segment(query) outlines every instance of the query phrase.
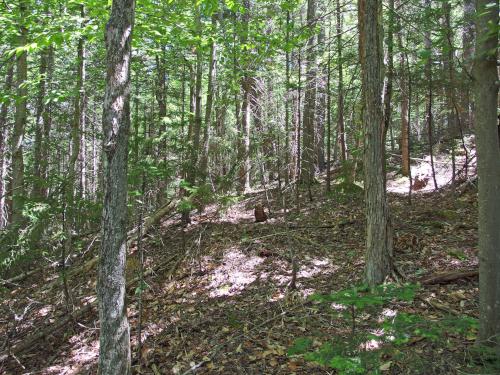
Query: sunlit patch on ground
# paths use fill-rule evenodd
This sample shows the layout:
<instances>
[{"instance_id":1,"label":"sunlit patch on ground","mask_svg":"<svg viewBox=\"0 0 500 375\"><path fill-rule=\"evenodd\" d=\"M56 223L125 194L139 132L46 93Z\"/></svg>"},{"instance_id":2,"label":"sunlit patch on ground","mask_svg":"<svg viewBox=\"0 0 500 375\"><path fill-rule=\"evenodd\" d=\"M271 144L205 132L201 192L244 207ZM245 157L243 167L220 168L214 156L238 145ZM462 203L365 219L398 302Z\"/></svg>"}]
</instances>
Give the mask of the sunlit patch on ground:
<instances>
[{"instance_id":1,"label":"sunlit patch on ground","mask_svg":"<svg viewBox=\"0 0 500 375\"><path fill-rule=\"evenodd\" d=\"M325 274L326 273L331 274L335 272L339 267L331 265L330 261L326 259L312 259L306 266L302 267L298 273L298 278L310 278L315 276L321 273Z\"/></svg>"},{"instance_id":2,"label":"sunlit patch on ground","mask_svg":"<svg viewBox=\"0 0 500 375\"><path fill-rule=\"evenodd\" d=\"M92 367L97 362L99 350L99 339L91 339L87 338L88 332L82 332L82 333L75 335L68 340L68 342L73 348L69 353L65 354L65 360L63 364L59 364L48 367L41 373L48 375L62 374L67 375L75 375L87 372L83 370Z\"/></svg>"},{"instance_id":3,"label":"sunlit patch on ground","mask_svg":"<svg viewBox=\"0 0 500 375\"><path fill-rule=\"evenodd\" d=\"M474 143L474 136L467 136L464 140L465 147L467 148L467 169L466 166L466 157L462 144L456 145L455 168L456 178L468 176L469 178L476 174L476 163ZM421 159L412 160L411 171L412 179L414 184L418 181L426 185L413 191L415 192L431 192L435 190L432 171L431 159L429 155ZM453 178L453 162L451 154L447 153L438 153L433 157L436 182L439 189L450 184ZM388 173L387 184L387 191L400 194L408 194L410 181L408 177L404 177L393 172Z\"/></svg>"},{"instance_id":4,"label":"sunlit patch on ground","mask_svg":"<svg viewBox=\"0 0 500 375\"><path fill-rule=\"evenodd\" d=\"M225 254L220 266L216 269L210 277L210 282L208 286L210 297L232 296L241 293L246 287L257 279L258 275L256 267L264 262L263 258L253 255L247 255L243 253L237 248L230 248Z\"/></svg>"},{"instance_id":5,"label":"sunlit patch on ground","mask_svg":"<svg viewBox=\"0 0 500 375\"><path fill-rule=\"evenodd\" d=\"M389 318L395 318L397 314L397 312L398 311L387 308L385 309L384 309L378 319L379 322L382 322L388 319Z\"/></svg>"},{"instance_id":6,"label":"sunlit patch on ground","mask_svg":"<svg viewBox=\"0 0 500 375\"><path fill-rule=\"evenodd\" d=\"M332 309L336 311L342 311L347 310L347 306L342 304L339 304L334 302L330 304L331 309Z\"/></svg>"}]
</instances>

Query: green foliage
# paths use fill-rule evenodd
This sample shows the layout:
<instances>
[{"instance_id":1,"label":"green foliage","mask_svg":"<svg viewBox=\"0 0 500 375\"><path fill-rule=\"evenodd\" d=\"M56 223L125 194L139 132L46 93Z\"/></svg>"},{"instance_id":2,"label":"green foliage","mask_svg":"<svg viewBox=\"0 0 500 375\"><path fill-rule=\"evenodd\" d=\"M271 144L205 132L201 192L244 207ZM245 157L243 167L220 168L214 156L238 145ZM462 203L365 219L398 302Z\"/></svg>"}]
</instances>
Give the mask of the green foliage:
<instances>
[{"instance_id":1,"label":"green foliage","mask_svg":"<svg viewBox=\"0 0 500 375\"><path fill-rule=\"evenodd\" d=\"M293 346L289 348L287 352L289 356L295 355L302 354L306 353L311 347L313 343L313 340L309 338L303 337L301 338L297 338L294 342Z\"/></svg>"},{"instance_id":2,"label":"green foliage","mask_svg":"<svg viewBox=\"0 0 500 375\"><path fill-rule=\"evenodd\" d=\"M187 194L183 197L178 206L178 212L188 212L194 209L202 210L206 205L214 201L215 197L213 193L209 184L203 184L198 186L194 186L190 185L187 181L183 180L180 182L180 186Z\"/></svg>"},{"instance_id":3,"label":"green foliage","mask_svg":"<svg viewBox=\"0 0 500 375\"><path fill-rule=\"evenodd\" d=\"M27 201L24 206L23 215L25 221L22 226L18 227L11 226L6 230L0 233L0 245L2 248L0 255L0 269L8 269L19 261L22 260L28 261L37 254L30 252L41 236L44 229L53 213L52 208L49 204L40 202Z\"/></svg>"},{"instance_id":4,"label":"green foliage","mask_svg":"<svg viewBox=\"0 0 500 375\"><path fill-rule=\"evenodd\" d=\"M425 339L434 342L444 342L449 335L460 335L469 339L475 336L478 326L477 320L466 316L458 317L454 316L436 320L426 319L422 316L395 311L389 314L382 314L381 307L391 303L402 302L411 303L420 286L413 284L406 284L401 286L393 284L378 285L373 291L364 285L351 288L327 295L313 295L311 299L319 303L332 303L351 308L345 310L341 315L352 328L351 335L344 337L337 337L322 344L317 348L313 348L313 340L309 338L297 338L292 347L287 351L289 356L300 355L309 361L338 370L340 374L361 374L368 373L375 374L380 373L381 364L380 359L382 354L391 352L393 347L403 347L413 338ZM369 313L384 316L381 321L380 317L367 332L356 327L356 313L364 312L364 316ZM368 342L375 342L375 346L369 349Z\"/></svg>"}]
</instances>

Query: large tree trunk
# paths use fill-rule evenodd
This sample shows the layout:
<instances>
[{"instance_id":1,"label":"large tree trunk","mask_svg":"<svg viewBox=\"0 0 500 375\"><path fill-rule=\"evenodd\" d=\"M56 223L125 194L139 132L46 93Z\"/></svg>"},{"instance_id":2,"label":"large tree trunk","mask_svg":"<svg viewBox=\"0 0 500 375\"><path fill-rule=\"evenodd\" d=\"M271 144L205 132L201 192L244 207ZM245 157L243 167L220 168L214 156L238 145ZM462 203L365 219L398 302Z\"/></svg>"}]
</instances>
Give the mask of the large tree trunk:
<instances>
[{"instance_id":1,"label":"large tree trunk","mask_svg":"<svg viewBox=\"0 0 500 375\"><path fill-rule=\"evenodd\" d=\"M17 70L17 79L16 83L17 93L15 120L14 128L11 139L12 159L12 175L11 184L12 204L11 208L12 212L11 218L14 225L20 224L22 219L22 214L24 203L24 169L23 146L25 129L27 121L27 102L28 88L26 84L28 71L27 52L25 50L17 56L16 66ZM19 4L20 20L18 42L19 47L23 47L27 44L28 30L25 25L26 19L28 12L28 2L25 0L19 0Z\"/></svg>"},{"instance_id":2,"label":"large tree trunk","mask_svg":"<svg viewBox=\"0 0 500 375\"><path fill-rule=\"evenodd\" d=\"M134 20L135 0L113 0L110 19L106 28L107 68L106 87L103 112L104 148L105 159L104 179L103 233L99 265L99 279L98 290L100 331L99 375L126 375L131 373L130 331L126 313L125 295L126 289L125 271L127 247L127 170L128 140L130 124L130 69L132 32Z\"/></svg>"},{"instance_id":3,"label":"large tree trunk","mask_svg":"<svg viewBox=\"0 0 500 375\"><path fill-rule=\"evenodd\" d=\"M303 134L303 150L301 164L301 175L302 181L310 188L315 176L314 155L315 114L316 100L316 84L317 66L315 48L316 37L313 33L308 40L306 48L306 86L304 96ZM310 30L314 30L316 23L316 0L308 0L307 13L307 25Z\"/></svg>"},{"instance_id":4,"label":"large tree trunk","mask_svg":"<svg viewBox=\"0 0 500 375\"><path fill-rule=\"evenodd\" d=\"M500 357L500 221L499 217L500 207L500 149L497 124L498 86L497 57L498 53L498 34L491 31L491 25L498 25L499 1L487 0L477 0L476 40L476 54L474 74L475 110L478 163L479 187L479 246L480 268L480 318L479 341L484 344L495 346Z\"/></svg>"},{"instance_id":5,"label":"large tree trunk","mask_svg":"<svg viewBox=\"0 0 500 375\"><path fill-rule=\"evenodd\" d=\"M6 179L8 163L7 150L6 144L8 136L7 117L10 104L10 98L13 81L14 71L14 64L9 63L3 91L7 95L7 100L3 101L0 110L0 229L4 228L8 222L8 214L5 210L5 204L6 200L5 193L8 188Z\"/></svg>"},{"instance_id":6,"label":"large tree trunk","mask_svg":"<svg viewBox=\"0 0 500 375\"><path fill-rule=\"evenodd\" d=\"M382 108L383 76L383 31L380 23L382 0L358 0L359 22L359 43L362 71L364 139L364 160L367 231L365 269L367 282L372 287L383 282L392 270L391 260L392 252L392 232L386 195L384 169L384 144L383 140L384 130L384 118Z\"/></svg>"}]
</instances>

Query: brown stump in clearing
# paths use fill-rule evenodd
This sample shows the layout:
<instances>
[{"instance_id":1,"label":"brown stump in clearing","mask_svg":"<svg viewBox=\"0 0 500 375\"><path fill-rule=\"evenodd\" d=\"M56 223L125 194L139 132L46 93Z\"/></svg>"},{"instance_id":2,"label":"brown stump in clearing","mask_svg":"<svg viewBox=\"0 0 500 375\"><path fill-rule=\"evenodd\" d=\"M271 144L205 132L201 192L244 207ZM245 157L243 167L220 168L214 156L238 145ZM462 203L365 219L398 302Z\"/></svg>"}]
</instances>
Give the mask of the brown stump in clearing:
<instances>
[{"instance_id":1,"label":"brown stump in clearing","mask_svg":"<svg viewBox=\"0 0 500 375\"><path fill-rule=\"evenodd\" d=\"M266 213L265 212L263 207L262 204L257 204L255 207L254 213L255 217L255 222L263 222L267 221L268 218Z\"/></svg>"}]
</instances>

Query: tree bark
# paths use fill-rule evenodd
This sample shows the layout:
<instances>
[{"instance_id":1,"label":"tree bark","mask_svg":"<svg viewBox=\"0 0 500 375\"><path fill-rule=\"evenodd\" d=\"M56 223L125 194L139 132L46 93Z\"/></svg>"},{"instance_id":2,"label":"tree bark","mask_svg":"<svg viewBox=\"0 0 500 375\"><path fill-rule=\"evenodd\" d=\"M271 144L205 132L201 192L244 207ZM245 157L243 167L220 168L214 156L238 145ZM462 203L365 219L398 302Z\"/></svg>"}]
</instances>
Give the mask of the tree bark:
<instances>
[{"instance_id":1,"label":"tree bark","mask_svg":"<svg viewBox=\"0 0 500 375\"><path fill-rule=\"evenodd\" d=\"M71 130L71 154L69 160L67 174L64 191L65 193L65 199L64 203L65 207L64 224L65 240L63 249L62 264L63 266L62 275L64 286L64 290L67 306L69 306L69 293L64 268L64 260L72 251L72 231L77 228L75 221L78 216L75 207L75 187L77 172L77 162L80 154L82 117L83 89L83 83L85 67L85 48L83 36L79 38L77 50L77 60L78 62L76 76L76 82L73 113L73 120ZM83 5L81 5L81 16L83 20L85 16L85 10Z\"/></svg>"},{"instance_id":2,"label":"tree bark","mask_svg":"<svg viewBox=\"0 0 500 375\"><path fill-rule=\"evenodd\" d=\"M239 177L239 191L243 193L249 192L251 183L250 180L250 125L251 117L250 98L253 80L248 71L249 68L247 59L244 59L243 69L245 70L245 73L241 80L241 85L243 96L241 110L241 118L240 141L238 153L238 160L240 164ZM251 7L251 0L243 0L243 4L244 12L242 18L243 18L241 44L243 45L247 43L249 35L249 26Z\"/></svg>"},{"instance_id":3,"label":"tree bark","mask_svg":"<svg viewBox=\"0 0 500 375\"><path fill-rule=\"evenodd\" d=\"M424 43L425 49L428 55L427 60L425 66L425 76L427 83L427 99L426 118L428 141L429 145L428 145L430 160L432 174L435 191L438 187L435 172L434 162L433 147L433 114L432 110L433 104L433 85L432 62L432 47L431 34L430 30L426 30L424 37ZM426 9L431 9L431 0L424 0L424 5Z\"/></svg>"},{"instance_id":4,"label":"tree bark","mask_svg":"<svg viewBox=\"0 0 500 375\"><path fill-rule=\"evenodd\" d=\"M456 122L454 105L455 101L454 96L454 87L455 83L454 74L454 65L453 58L454 54L453 37L453 31L451 27L451 5L449 0L445 0L442 4L443 14L443 21L444 37L445 39L442 52L443 61L444 85L446 104L446 118L447 132L451 140L460 134L460 130L458 126L458 120Z\"/></svg>"},{"instance_id":5,"label":"tree bark","mask_svg":"<svg viewBox=\"0 0 500 375\"><path fill-rule=\"evenodd\" d=\"M12 172L11 187L10 191L12 196L12 212L11 217L13 225L19 225L22 220L22 214L24 203L24 168L23 147L24 137L27 120L27 101L28 89L26 84L28 69L27 52L23 51L16 57L16 68L17 72L16 88L17 94L15 120L14 127L11 139L12 159ZM19 26L18 47L22 47L26 46L28 39L28 30L25 24L28 11L28 2L25 0L19 0L20 23Z\"/></svg>"},{"instance_id":6,"label":"tree bark","mask_svg":"<svg viewBox=\"0 0 500 375\"><path fill-rule=\"evenodd\" d=\"M367 231L365 269L366 280L370 287L382 283L392 270L391 258L392 254L392 232L386 195L384 169L384 144L383 140L384 130L384 120L382 103L383 83L383 33L381 23L382 0L358 0L359 43L362 72L362 83L364 135L364 156L365 188Z\"/></svg>"},{"instance_id":7,"label":"tree bark","mask_svg":"<svg viewBox=\"0 0 500 375\"><path fill-rule=\"evenodd\" d=\"M285 168L284 172L285 184L287 186L289 185L290 177L293 167L291 164L291 159L293 159L291 154L290 143L290 99L292 94L290 84L290 45L289 47L290 37L291 19L289 10L287 10L286 15L286 43L285 66L285 126Z\"/></svg>"},{"instance_id":8,"label":"tree bark","mask_svg":"<svg viewBox=\"0 0 500 375\"><path fill-rule=\"evenodd\" d=\"M41 143L40 172L40 176L45 182L41 188L41 197L48 197L48 190L47 181L49 177L50 141L50 134L52 126L52 104L50 101L45 104L42 114L43 125L42 130L43 131ZM54 66L54 47L50 45L47 52L47 72L46 89L51 90L52 86Z\"/></svg>"},{"instance_id":9,"label":"tree bark","mask_svg":"<svg viewBox=\"0 0 500 375\"><path fill-rule=\"evenodd\" d=\"M316 125L317 123L315 134L315 159L317 168L319 172L323 172L325 169L325 139L326 117L326 104L327 98L326 94L327 78L327 70L326 64L322 64L318 72L317 87L317 99L318 103L316 107ZM318 37L318 47L323 49L321 51L326 51L325 42L325 25L322 24ZM326 13L324 7L320 13Z\"/></svg>"},{"instance_id":10,"label":"tree bark","mask_svg":"<svg viewBox=\"0 0 500 375\"><path fill-rule=\"evenodd\" d=\"M500 149L497 126L498 82L497 60L498 54L498 33L491 31L491 25L498 25L499 0L478 0L476 12L476 51L474 77L476 136L479 185L478 201L479 207L479 249L480 271L480 326L478 339L481 343L495 347L500 357L500 272L500 222L498 214L500 210Z\"/></svg>"},{"instance_id":11,"label":"tree bark","mask_svg":"<svg viewBox=\"0 0 500 375\"><path fill-rule=\"evenodd\" d=\"M384 134L383 138L384 144L384 153L385 151L385 144L386 136L388 131L391 126L392 116L392 95L393 87L394 65L394 39L393 35L394 19L394 0L389 0L388 21L387 44L387 67L385 87L384 96Z\"/></svg>"},{"instance_id":12,"label":"tree bark","mask_svg":"<svg viewBox=\"0 0 500 375\"><path fill-rule=\"evenodd\" d=\"M344 114L344 85L343 78L342 35L342 16L340 4L340 0L336 0L336 28L337 36L336 34L337 44L338 84L337 91L338 91L337 114L338 140L340 147L340 158L343 163L345 163L347 159L347 152L345 135Z\"/></svg>"},{"instance_id":13,"label":"tree bark","mask_svg":"<svg viewBox=\"0 0 500 375\"><path fill-rule=\"evenodd\" d=\"M303 131L303 141L301 167L301 174L302 180L309 188L313 182L315 174L314 157L315 112L316 104L316 85L317 65L315 47L316 36L313 33L308 40L306 47L306 84L304 96ZM316 0L308 0L307 5L307 26L311 31L314 30L316 23Z\"/></svg>"},{"instance_id":14,"label":"tree bark","mask_svg":"<svg viewBox=\"0 0 500 375\"><path fill-rule=\"evenodd\" d=\"M5 212L5 206L6 200L5 193L8 188L8 185L6 179L8 159L6 150L7 150L6 146L8 137L8 128L7 117L10 104L11 101L9 96L12 95L11 91L13 82L14 70L14 64L9 64L3 90L6 95L9 95L5 101L1 104L0 113L0 229L4 228L8 222L8 213Z\"/></svg>"},{"instance_id":15,"label":"tree bark","mask_svg":"<svg viewBox=\"0 0 500 375\"><path fill-rule=\"evenodd\" d=\"M402 173L403 176L410 176L410 171L409 138L410 133L409 124L409 87L406 73L406 63L407 65L406 56L402 40L402 29L397 32L398 44L400 51L399 65L400 75L401 109L401 139Z\"/></svg>"},{"instance_id":16,"label":"tree bark","mask_svg":"<svg viewBox=\"0 0 500 375\"><path fill-rule=\"evenodd\" d=\"M104 145L103 151L105 155L104 178L103 232L99 266L99 274L98 293L100 325L100 346L98 375L126 375L131 373L130 331L126 313L125 295L126 289L125 273L127 246L127 170L128 140L130 124L130 78L131 46L135 9L135 0L113 0L110 19L106 27L107 71L103 115Z\"/></svg>"},{"instance_id":17,"label":"tree bark","mask_svg":"<svg viewBox=\"0 0 500 375\"><path fill-rule=\"evenodd\" d=\"M43 197L42 192L44 181L41 174L42 153L43 127L43 115L45 111L45 98L47 90L48 51L47 49L43 49L40 54L40 66L39 70L40 78L36 108L35 129L35 134L33 154L33 178L34 176L33 190L32 194L34 199L40 199Z\"/></svg>"},{"instance_id":18,"label":"tree bark","mask_svg":"<svg viewBox=\"0 0 500 375\"><path fill-rule=\"evenodd\" d=\"M212 118L213 104L216 92L217 52L217 45L214 38L212 39L210 47L210 54L208 78L207 98L205 112L205 124L203 136L203 140L202 155L200 163L200 182L204 184L208 176L208 167L210 143L210 133L212 125ZM217 19L215 13L212 17L212 33L215 33L217 29Z\"/></svg>"},{"instance_id":19,"label":"tree bark","mask_svg":"<svg viewBox=\"0 0 500 375\"><path fill-rule=\"evenodd\" d=\"M473 121L471 101L471 81L470 77L471 75L474 50L474 39L475 35L474 18L475 4L474 0L463 0L464 27L462 43L463 49L463 57L462 80L461 108L460 115L461 119L460 122L466 127L470 129L473 125Z\"/></svg>"}]
</instances>

